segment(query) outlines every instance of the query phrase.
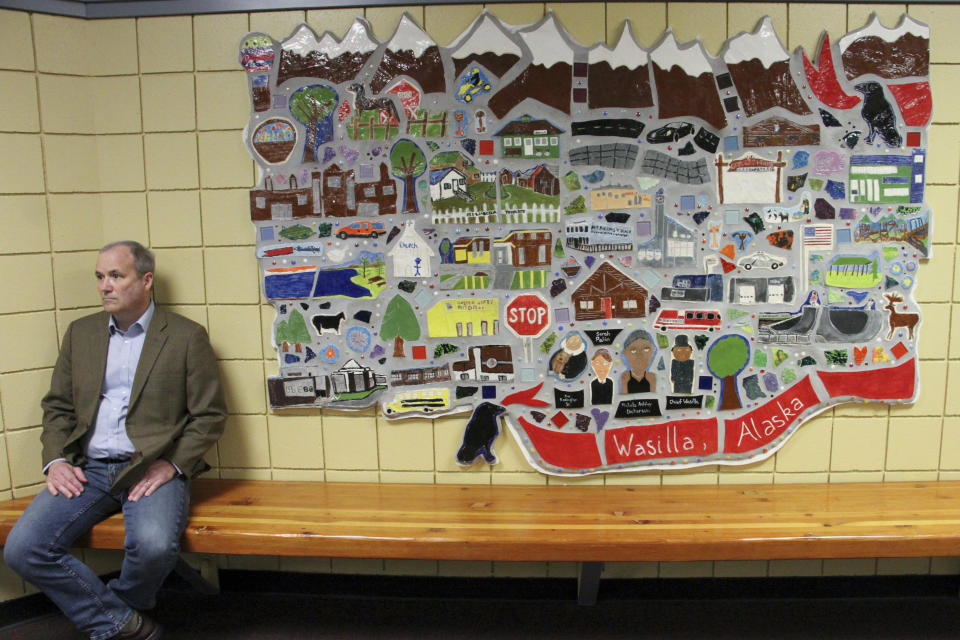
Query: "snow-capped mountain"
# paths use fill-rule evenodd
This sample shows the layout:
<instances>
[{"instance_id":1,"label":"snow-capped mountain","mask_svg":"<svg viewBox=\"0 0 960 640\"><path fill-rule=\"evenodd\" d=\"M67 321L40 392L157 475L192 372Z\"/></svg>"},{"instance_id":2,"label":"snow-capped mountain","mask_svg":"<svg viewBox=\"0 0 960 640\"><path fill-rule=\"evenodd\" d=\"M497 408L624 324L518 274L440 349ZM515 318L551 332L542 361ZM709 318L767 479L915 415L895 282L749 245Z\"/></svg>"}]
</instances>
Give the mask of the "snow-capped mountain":
<instances>
[{"instance_id":1,"label":"snow-capped mountain","mask_svg":"<svg viewBox=\"0 0 960 640\"><path fill-rule=\"evenodd\" d=\"M447 91L443 65L438 46L415 22L408 14L404 13L392 37L387 43L383 56L371 82L370 87L373 93L379 93L395 76L406 75L419 84L424 93L434 93Z\"/></svg>"},{"instance_id":2,"label":"snow-capped mountain","mask_svg":"<svg viewBox=\"0 0 960 640\"><path fill-rule=\"evenodd\" d=\"M929 27L904 15L897 27L890 29L883 26L875 13L869 23L861 29L850 33L840 39L839 44L843 65L847 78L851 80L865 74L874 74L887 79L898 79L912 77L926 77L929 73Z\"/></svg>"},{"instance_id":3,"label":"snow-capped mountain","mask_svg":"<svg viewBox=\"0 0 960 640\"><path fill-rule=\"evenodd\" d=\"M636 108L648 107L653 105L649 73L649 56L646 50L638 45L633 35L630 21L626 20L616 47L611 48L601 43L593 47L588 53L588 107L593 108L609 108L613 107Z\"/></svg>"},{"instance_id":4,"label":"snow-capped mountain","mask_svg":"<svg viewBox=\"0 0 960 640\"><path fill-rule=\"evenodd\" d=\"M495 93L487 103L498 119L502 118L514 107L527 98L532 98L569 115L572 84L572 72L574 53L570 40L551 11L544 19L532 26L516 32L532 55L531 62L508 84Z\"/></svg>"},{"instance_id":5,"label":"snow-capped mountain","mask_svg":"<svg viewBox=\"0 0 960 640\"><path fill-rule=\"evenodd\" d=\"M369 27L363 18L357 18L340 41L328 31L318 40L315 32L306 25L300 25L281 45L280 65L278 72L278 85L294 77L314 77L337 83L351 79L356 75L379 45L369 34Z\"/></svg>"},{"instance_id":6,"label":"snow-capped mountain","mask_svg":"<svg viewBox=\"0 0 960 640\"><path fill-rule=\"evenodd\" d=\"M800 115L812 113L801 95L790 73L790 56L778 38L770 18L766 16L756 30L751 33L744 32L729 40L722 57L727 66L742 103L745 112L748 116L778 106Z\"/></svg>"},{"instance_id":7,"label":"snow-capped mountain","mask_svg":"<svg viewBox=\"0 0 960 640\"><path fill-rule=\"evenodd\" d=\"M699 117L718 129L726 125L726 116L720 102L710 60L700 41L694 41L682 47L678 43L671 29L668 29L663 39L650 53L659 102L659 117L665 119L689 116Z\"/></svg>"},{"instance_id":8,"label":"snow-capped mountain","mask_svg":"<svg viewBox=\"0 0 960 640\"><path fill-rule=\"evenodd\" d=\"M454 63L455 72L458 76L470 64L479 64L498 77L502 77L522 56L522 49L510 33L497 18L485 10L478 19L449 47L450 55Z\"/></svg>"}]
</instances>

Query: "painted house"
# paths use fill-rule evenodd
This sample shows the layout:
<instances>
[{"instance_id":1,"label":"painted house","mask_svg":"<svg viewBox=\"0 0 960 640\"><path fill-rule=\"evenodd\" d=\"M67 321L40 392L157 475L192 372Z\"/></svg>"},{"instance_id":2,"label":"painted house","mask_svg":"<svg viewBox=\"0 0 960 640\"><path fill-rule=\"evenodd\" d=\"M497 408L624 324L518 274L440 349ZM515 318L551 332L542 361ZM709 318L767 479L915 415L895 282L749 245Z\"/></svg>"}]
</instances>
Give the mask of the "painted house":
<instances>
[{"instance_id":1,"label":"painted house","mask_svg":"<svg viewBox=\"0 0 960 640\"><path fill-rule=\"evenodd\" d=\"M556 168L553 172L545 165L541 164L529 169L515 173L513 183L518 186L529 189L537 193L548 196L555 196L559 194L560 188L560 182L555 174Z\"/></svg>"},{"instance_id":2,"label":"painted house","mask_svg":"<svg viewBox=\"0 0 960 640\"><path fill-rule=\"evenodd\" d=\"M465 237L459 239L453 244L454 256L453 263L458 264L490 264L490 252L491 242L489 237Z\"/></svg>"},{"instance_id":3,"label":"painted house","mask_svg":"<svg viewBox=\"0 0 960 640\"><path fill-rule=\"evenodd\" d=\"M914 149L911 155L855 155L850 158L849 171L850 203L884 204L903 203L923 203L925 164L925 151L921 149Z\"/></svg>"},{"instance_id":4,"label":"painted house","mask_svg":"<svg viewBox=\"0 0 960 640\"><path fill-rule=\"evenodd\" d=\"M316 215L311 189L298 187L296 176L291 174L286 181L287 188L277 188L274 176L266 176L263 189L253 189L249 191L251 220L255 221L274 220L288 220Z\"/></svg>"},{"instance_id":5,"label":"painted house","mask_svg":"<svg viewBox=\"0 0 960 640\"><path fill-rule=\"evenodd\" d=\"M695 262L697 242L697 234L670 217L666 215L664 208L664 191L660 188L655 195L655 231L653 237L645 242L638 243L637 256L640 263L648 266L667 267L690 265ZM638 238L647 237L649 229L645 226L641 229L638 225Z\"/></svg>"},{"instance_id":6,"label":"painted house","mask_svg":"<svg viewBox=\"0 0 960 640\"><path fill-rule=\"evenodd\" d=\"M434 169L430 171L430 197L432 201L439 201L447 198L458 197L464 200L469 200L470 197L466 190L467 184L467 178L465 174L457 168L451 167L440 169Z\"/></svg>"},{"instance_id":7,"label":"painted house","mask_svg":"<svg viewBox=\"0 0 960 640\"><path fill-rule=\"evenodd\" d=\"M457 380L474 380L482 382L512 382L514 378L514 369L511 346L505 345L484 345L471 347L467 352L467 359L453 363L453 370Z\"/></svg>"},{"instance_id":8,"label":"painted house","mask_svg":"<svg viewBox=\"0 0 960 640\"><path fill-rule=\"evenodd\" d=\"M610 262L604 262L575 290L571 296L576 321L616 318L637 318L646 316L646 303L649 295L646 289L613 266Z\"/></svg>"},{"instance_id":9,"label":"painted house","mask_svg":"<svg viewBox=\"0 0 960 640\"><path fill-rule=\"evenodd\" d=\"M750 125L743 126L743 147L787 146L816 146L820 144L820 126L816 124L810 125L799 124L778 116L774 116Z\"/></svg>"},{"instance_id":10,"label":"painted house","mask_svg":"<svg viewBox=\"0 0 960 640\"><path fill-rule=\"evenodd\" d=\"M624 186L607 186L590 190L590 207L595 210L614 209L629 209L650 207L652 203L649 194L642 193L633 188Z\"/></svg>"},{"instance_id":11,"label":"painted house","mask_svg":"<svg viewBox=\"0 0 960 640\"><path fill-rule=\"evenodd\" d=\"M493 135L501 140L501 157L508 158L560 158L560 142L559 135L565 132L545 119L535 119L527 113L519 118L508 123Z\"/></svg>"},{"instance_id":12,"label":"painted house","mask_svg":"<svg viewBox=\"0 0 960 640\"><path fill-rule=\"evenodd\" d=\"M446 363L441 366L433 367L414 368L408 369L391 371L390 376L390 382L392 386L400 386L430 384L443 382L447 382L451 380L451 370L449 364Z\"/></svg>"},{"instance_id":13,"label":"painted house","mask_svg":"<svg viewBox=\"0 0 960 640\"><path fill-rule=\"evenodd\" d=\"M396 185L385 162L379 164L379 180L358 183L354 170L344 170L334 162L319 175L313 171L313 195L316 202L320 197L320 184L322 183L323 216L343 217L383 215L396 215Z\"/></svg>"},{"instance_id":14,"label":"painted house","mask_svg":"<svg viewBox=\"0 0 960 640\"><path fill-rule=\"evenodd\" d=\"M338 370L332 373L329 377L334 393L338 394L353 393L363 393L373 391L376 387L386 385L386 377L374 373L372 369L359 364L355 359L350 359Z\"/></svg>"},{"instance_id":15,"label":"painted house","mask_svg":"<svg viewBox=\"0 0 960 640\"><path fill-rule=\"evenodd\" d=\"M435 251L429 242L419 235L412 224L407 224L397 238L392 248L386 254L393 259L393 277L410 277L427 278L432 277L431 257L435 256Z\"/></svg>"},{"instance_id":16,"label":"painted house","mask_svg":"<svg viewBox=\"0 0 960 640\"><path fill-rule=\"evenodd\" d=\"M549 230L539 229L532 230L520 230L514 231L501 238L495 238L493 246L494 264L518 267L550 266L552 258L552 234Z\"/></svg>"},{"instance_id":17,"label":"painted house","mask_svg":"<svg viewBox=\"0 0 960 640\"><path fill-rule=\"evenodd\" d=\"M566 245L571 248L588 253L618 251L629 251L633 249L633 244L629 227L623 224L616 224L588 218L580 218L567 223L565 227Z\"/></svg>"},{"instance_id":18,"label":"painted house","mask_svg":"<svg viewBox=\"0 0 960 640\"><path fill-rule=\"evenodd\" d=\"M499 329L499 299L449 299L438 302L427 311L428 336L433 337L491 336L497 334Z\"/></svg>"},{"instance_id":19,"label":"painted house","mask_svg":"<svg viewBox=\"0 0 960 640\"><path fill-rule=\"evenodd\" d=\"M302 375L295 374L281 377L277 376L269 377L267 383L270 407L277 408L296 406L313 405L321 398L328 398L331 394L330 381L328 376L319 377L312 375Z\"/></svg>"},{"instance_id":20,"label":"painted house","mask_svg":"<svg viewBox=\"0 0 960 640\"><path fill-rule=\"evenodd\" d=\"M263 189L250 190L251 220L287 220L321 215L339 217L386 215L396 215L396 185L385 162L379 164L379 179L358 183L354 170L345 170L335 163L320 171L312 171L310 185L300 189L295 175L290 175L286 181L287 188L277 188L275 178L269 175L265 179Z\"/></svg>"}]
</instances>

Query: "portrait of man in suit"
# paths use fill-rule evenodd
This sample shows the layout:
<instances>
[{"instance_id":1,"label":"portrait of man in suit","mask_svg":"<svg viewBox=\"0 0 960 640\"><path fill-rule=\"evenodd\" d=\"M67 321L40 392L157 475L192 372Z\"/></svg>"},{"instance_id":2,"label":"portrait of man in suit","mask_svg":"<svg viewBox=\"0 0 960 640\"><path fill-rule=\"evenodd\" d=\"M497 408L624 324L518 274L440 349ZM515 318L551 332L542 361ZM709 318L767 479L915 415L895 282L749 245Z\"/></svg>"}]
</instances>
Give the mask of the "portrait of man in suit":
<instances>
[{"instance_id":1,"label":"portrait of man in suit","mask_svg":"<svg viewBox=\"0 0 960 640\"><path fill-rule=\"evenodd\" d=\"M190 479L209 468L202 458L222 433L227 413L217 365L205 328L181 316L157 307L152 298L155 262L152 252L133 240L108 244L100 251L94 272L104 311L73 321L64 334L48 392L43 399L42 459L47 486L33 500L8 536L3 559L22 577L45 592L79 628L94 640L155 640L163 633L159 625L141 612L154 608L157 591L178 560L180 539L187 523ZM125 554L119 576L105 585L94 571L67 551L73 542L97 523L122 511L125 528Z\"/></svg>"}]
</instances>

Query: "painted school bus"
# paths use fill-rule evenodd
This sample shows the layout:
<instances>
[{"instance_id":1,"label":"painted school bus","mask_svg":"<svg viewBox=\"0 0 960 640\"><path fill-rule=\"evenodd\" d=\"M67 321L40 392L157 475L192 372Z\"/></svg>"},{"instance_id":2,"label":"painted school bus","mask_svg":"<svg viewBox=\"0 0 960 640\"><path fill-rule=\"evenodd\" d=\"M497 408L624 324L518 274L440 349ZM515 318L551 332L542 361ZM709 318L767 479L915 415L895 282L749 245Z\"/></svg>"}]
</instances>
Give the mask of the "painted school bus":
<instances>
[{"instance_id":1,"label":"painted school bus","mask_svg":"<svg viewBox=\"0 0 960 640\"><path fill-rule=\"evenodd\" d=\"M388 414L395 414L418 411L427 413L435 411L448 409L450 405L449 398L449 390L445 388L428 388L416 390L399 392L395 395L392 401L384 406L384 411Z\"/></svg>"}]
</instances>

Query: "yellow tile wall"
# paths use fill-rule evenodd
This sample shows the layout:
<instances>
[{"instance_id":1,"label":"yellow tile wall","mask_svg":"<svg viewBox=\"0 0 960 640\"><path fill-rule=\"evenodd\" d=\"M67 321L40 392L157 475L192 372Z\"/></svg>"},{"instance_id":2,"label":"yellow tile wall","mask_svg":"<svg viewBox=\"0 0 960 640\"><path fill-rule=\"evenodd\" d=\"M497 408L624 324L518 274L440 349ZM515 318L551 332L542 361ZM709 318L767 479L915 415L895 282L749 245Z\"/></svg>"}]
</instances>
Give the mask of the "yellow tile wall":
<instances>
[{"instance_id":1,"label":"yellow tile wall","mask_svg":"<svg viewBox=\"0 0 960 640\"><path fill-rule=\"evenodd\" d=\"M221 362L231 414L223 440L206 456L221 477L434 483L563 484L570 480L545 477L529 469L518 446L506 435L497 442L500 465L462 469L453 462L465 421L457 417L389 423L369 411L356 413L268 412L263 377L276 372L275 352L269 342L274 311L261 301L247 191L255 181L255 168L240 139L249 109L244 72L237 68L237 42L249 30L262 30L282 39L300 20L341 37L358 10L366 16L378 37L388 39L405 9L441 44L448 44L483 8L479 4L182 16L92 21L0 9L0 39L6 44L0 68L0 222L7 233L0 234L0 452L0 498L39 491L39 400L47 386L59 339L70 321L98 308L91 272L99 245L127 236L154 247L158 256L157 301L207 326ZM863 25L874 10L888 27L905 11L931 26L931 73L935 102L927 197L935 210L933 259L923 265L917 296L925 312L919 349L923 392L915 407L862 404L837 407L808 422L772 459L752 466L646 474L615 474L578 480L586 484L772 483L960 478L960 394L948 392L960 383L960 227L957 223L960 157L960 51L952 43L960 22L960 8L954 5L861 5L797 3L501 3L488 8L509 24L531 24L552 9L571 32L585 43L617 41L627 18L641 45L654 46L669 25L680 42L699 36L714 55L727 37L753 29L768 14L789 51L801 46L812 56L826 27L834 38ZM786 561L762 563L635 563L607 566L608 577L787 575L956 572L955 559L921 559L917 561ZM569 575L569 565L527 563L415 563L345 560L311 562L312 570L460 575ZM0 600L25 593L23 584L0 566ZM277 559L263 559L264 566L282 566Z\"/></svg>"}]
</instances>

